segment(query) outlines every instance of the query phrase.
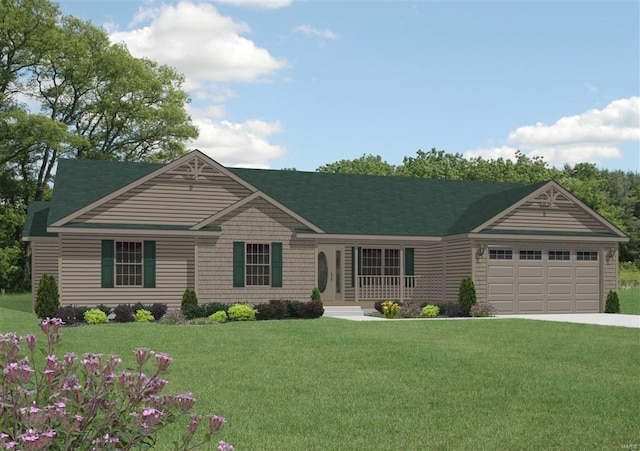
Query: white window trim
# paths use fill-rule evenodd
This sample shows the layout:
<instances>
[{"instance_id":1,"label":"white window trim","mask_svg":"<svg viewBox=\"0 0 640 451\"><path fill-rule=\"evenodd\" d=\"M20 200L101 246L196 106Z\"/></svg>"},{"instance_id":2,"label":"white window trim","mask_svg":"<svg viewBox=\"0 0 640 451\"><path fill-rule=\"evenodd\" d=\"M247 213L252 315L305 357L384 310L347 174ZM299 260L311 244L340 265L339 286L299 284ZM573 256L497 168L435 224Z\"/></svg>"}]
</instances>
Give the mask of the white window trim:
<instances>
[{"instance_id":1,"label":"white window trim","mask_svg":"<svg viewBox=\"0 0 640 451\"><path fill-rule=\"evenodd\" d=\"M114 240L114 282L113 286L118 288L143 287L144 285L144 245L143 241L135 240ZM138 244L140 245L140 263L130 262L126 263L122 262L118 262L118 254L117 249L119 243ZM122 267L126 265L129 266L140 266L140 283L128 284L118 284L118 266ZM126 276L130 278L130 275Z\"/></svg>"},{"instance_id":2,"label":"white window trim","mask_svg":"<svg viewBox=\"0 0 640 451\"><path fill-rule=\"evenodd\" d=\"M245 242L245 266L244 270L245 284L246 287L267 287L271 286L272 274L272 254L271 243L257 242ZM267 256L267 264L253 263L249 263L249 254L248 250L249 246L261 246L261 245L266 247L268 251ZM256 267L264 267L268 268L268 271L266 283L249 283L249 277L262 278L265 276L252 274L250 276L248 269L250 265Z\"/></svg>"}]
</instances>

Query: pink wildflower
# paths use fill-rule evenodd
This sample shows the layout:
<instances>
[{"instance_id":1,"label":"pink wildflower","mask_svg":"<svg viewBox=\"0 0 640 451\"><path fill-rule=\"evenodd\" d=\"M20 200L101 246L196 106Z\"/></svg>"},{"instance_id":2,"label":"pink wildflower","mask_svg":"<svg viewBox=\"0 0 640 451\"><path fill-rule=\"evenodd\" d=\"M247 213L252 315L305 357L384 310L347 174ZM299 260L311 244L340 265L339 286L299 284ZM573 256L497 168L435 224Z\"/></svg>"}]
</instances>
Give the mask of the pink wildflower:
<instances>
[{"instance_id":1,"label":"pink wildflower","mask_svg":"<svg viewBox=\"0 0 640 451\"><path fill-rule=\"evenodd\" d=\"M161 372L167 369L171 363L173 359L166 354L164 353L158 353L157 352L156 357L158 368Z\"/></svg>"}]
</instances>

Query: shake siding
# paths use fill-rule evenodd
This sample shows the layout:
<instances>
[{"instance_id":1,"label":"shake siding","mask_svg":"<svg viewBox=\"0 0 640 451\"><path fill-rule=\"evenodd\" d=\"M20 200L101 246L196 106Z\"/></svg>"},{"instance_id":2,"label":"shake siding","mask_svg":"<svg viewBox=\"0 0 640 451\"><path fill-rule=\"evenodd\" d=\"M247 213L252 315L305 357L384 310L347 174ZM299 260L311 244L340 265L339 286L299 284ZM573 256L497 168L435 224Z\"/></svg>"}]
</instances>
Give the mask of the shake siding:
<instances>
[{"instance_id":1,"label":"shake siding","mask_svg":"<svg viewBox=\"0 0 640 451\"><path fill-rule=\"evenodd\" d=\"M216 239L200 239L198 247L198 282L197 293L201 303L214 302L233 302L246 301L253 304L265 302L272 299L290 299L304 301L308 300L315 282L316 262L315 245L308 241L295 239L293 229L303 226L294 219L262 199L255 200L235 210L221 219L222 235ZM281 242L283 250L282 287L258 286L233 287L233 241L241 241L247 243L264 243Z\"/></svg>"},{"instance_id":2,"label":"shake siding","mask_svg":"<svg viewBox=\"0 0 640 451\"><path fill-rule=\"evenodd\" d=\"M58 269L59 243L57 238L40 241L35 240L31 242L31 260L32 282L32 301L35 306L35 299L40 279L44 273L54 276L59 284Z\"/></svg>"},{"instance_id":3,"label":"shake siding","mask_svg":"<svg viewBox=\"0 0 640 451\"><path fill-rule=\"evenodd\" d=\"M443 260L445 268L445 287L444 300L450 302L456 302L460 284L463 278L472 276L472 252L470 239L456 239L443 242L443 248L444 256Z\"/></svg>"},{"instance_id":4,"label":"shake siding","mask_svg":"<svg viewBox=\"0 0 640 451\"><path fill-rule=\"evenodd\" d=\"M76 221L98 223L119 223L192 225L225 208L250 194L247 189L231 179L221 174L212 174L195 181L182 175L162 174L80 216Z\"/></svg>"},{"instance_id":5,"label":"shake siding","mask_svg":"<svg viewBox=\"0 0 640 451\"><path fill-rule=\"evenodd\" d=\"M611 232L604 225L577 205L572 203L564 203L556 208L543 208L532 203L528 202L511 212L488 227L492 229L523 230L560 231L583 232Z\"/></svg>"},{"instance_id":6,"label":"shake siding","mask_svg":"<svg viewBox=\"0 0 640 451\"><path fill-rule=\"evenodd\" d=\"M113 239L117 241L142 241L142 237L120 237L92 235L88 236L76 236L62 235L61 283L61 305L92 305L103 304L113 307L122 303L165 303L171 308L180 307L182 295L185 289L194 285L193 259L194 238L152 237L156 242L156 288L127 287L101 288L101 239Z\"/></svg>"}]
</instances>

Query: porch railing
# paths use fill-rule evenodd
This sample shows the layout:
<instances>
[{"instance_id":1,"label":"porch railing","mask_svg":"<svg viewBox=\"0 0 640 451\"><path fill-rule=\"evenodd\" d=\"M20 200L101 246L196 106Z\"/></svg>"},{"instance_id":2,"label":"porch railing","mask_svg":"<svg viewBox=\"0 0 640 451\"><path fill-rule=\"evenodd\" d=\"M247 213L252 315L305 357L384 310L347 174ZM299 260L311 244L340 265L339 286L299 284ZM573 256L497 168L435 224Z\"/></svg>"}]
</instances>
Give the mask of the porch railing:
<instances>
[{"instance_id":1,"label":"porch railing","mask_svg":"<svg viewBox=\"0 0 640 451\"><path fill-rule=\"evenodd\" d=\"M357 293L357 300L410 300L414 294L416 287L416 283L419 277L417 276L358 276L359 283Z\"/></svg>"}]
</instances>

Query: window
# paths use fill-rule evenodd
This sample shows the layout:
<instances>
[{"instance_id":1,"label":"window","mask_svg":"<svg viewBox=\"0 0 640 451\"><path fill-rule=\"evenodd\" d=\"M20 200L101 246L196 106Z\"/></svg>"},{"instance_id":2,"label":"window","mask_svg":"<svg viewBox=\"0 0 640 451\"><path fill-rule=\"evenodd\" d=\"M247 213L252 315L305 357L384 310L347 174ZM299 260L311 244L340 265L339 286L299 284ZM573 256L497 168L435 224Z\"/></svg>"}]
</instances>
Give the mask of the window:
<instances>
[{"instance_id":1,"label":"window","mask_svg":"<svg viewBox=\"0 0 640 451\"><path fill-rule=\"evenodd\" d=\"M549 252L548 250L548 260L552 261L556 261L560 260L565 261L569 261L570 259L570 252L568 251L554 251L550 250Z\"/></svg>"},{"instance_id":2,"label":"window","mask_svg":"<svg viewBox=\"0 0 640 451\"><path fill-rule=\"evenodd\" d=\"M246 243L246 270L245 274L247 286L253 286L257 285L266 286L270 285L270 244L258 244Z\"/></svg>"},{"instance_id":3,"label":"window","mask_svg":"<svg viewBox=\"0 0 640 451\"><path fill-rule=\"evenodd\" d=\"M512 250L508 249L490 249L489 252L489 258L493 260L512 260L513 256L512 255Z\"/></svg>"},{"instance_id":4,"label":"window","mask_svg":"<svg viewBox=\"0 0 640 451\"><path fill-rule=\"evenodd\" d=\"M598 259L598 253L595 251L578 251L577 254L577 260L580 261L597 261Z\"/></svg>"},{"instance_id":5,"label":"window","mask_svg":"<svg viewBox=\"0 0 640 451\"><path fill-rule=\"evenodd\" d=\"M537 250L520 250L519 253L519 259L522 260L541 260L542 258L542 252Z\"/></svg>"},{"instance_id":6,"label":"window","mask_svg":"<svg viewBox=\"0 0 640 451\"><path fill-rule=\"evenodd\" d=\"M131 242L117 241L115 244L115 286L142 286L143 271L142 250L142 242Z\"/></svg>"},{"instance_id":7,"label":"window","mask_svg":"<svg viewBox=\"0 0 640 451\"><path fill-rule=\"evenodd\" d=\"M361 274L364 276L398 276L396 277L391 277L387 279L387 284L394 283L398 283L400 274L400 249L363 248L362 253ZM381 278L365 277L364 279L365 283L380 283Z\"/></svg>"}]
</instances>

